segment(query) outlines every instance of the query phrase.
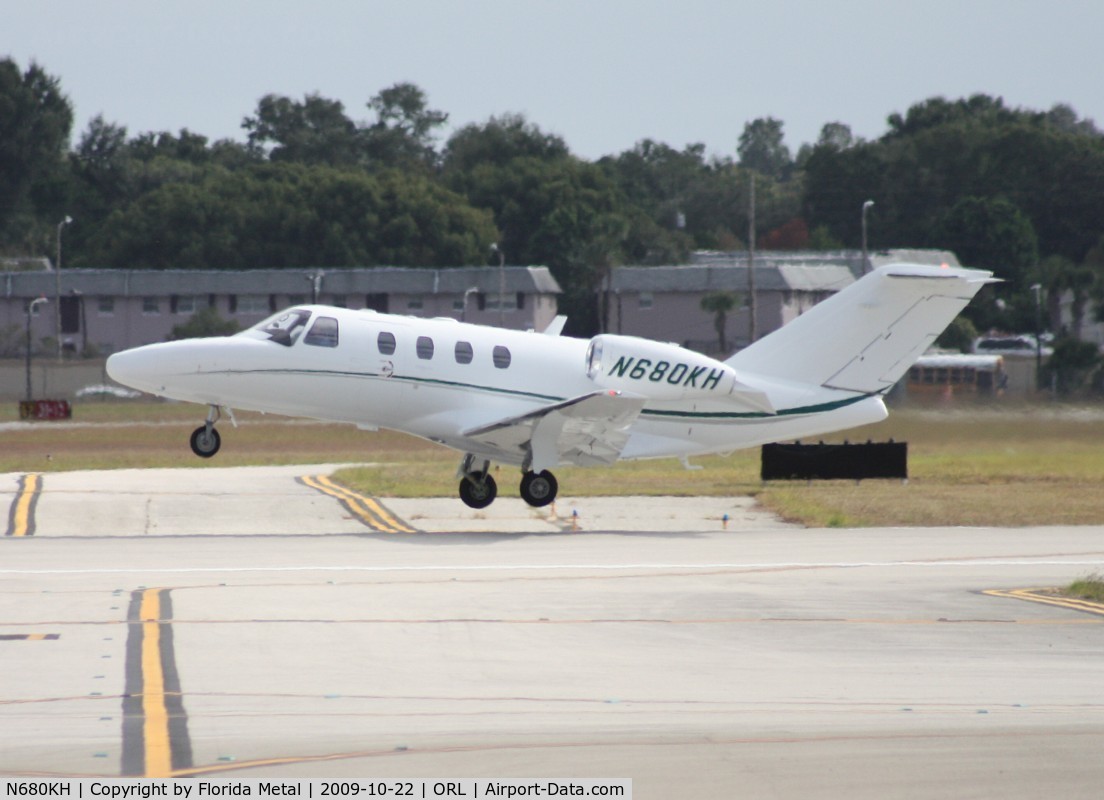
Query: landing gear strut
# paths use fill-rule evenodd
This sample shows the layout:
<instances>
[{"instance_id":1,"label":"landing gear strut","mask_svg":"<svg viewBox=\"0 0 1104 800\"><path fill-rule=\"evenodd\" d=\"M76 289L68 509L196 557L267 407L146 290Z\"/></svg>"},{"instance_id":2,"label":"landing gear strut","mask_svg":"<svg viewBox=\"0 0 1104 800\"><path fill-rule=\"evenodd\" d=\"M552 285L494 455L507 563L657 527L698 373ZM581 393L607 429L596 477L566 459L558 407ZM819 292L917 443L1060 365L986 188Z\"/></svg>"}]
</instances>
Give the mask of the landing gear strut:
<instances>
[{"instance_id":1,"label":"landing gear strut","mask_svg":"<svg viewBox=\"0 0 1104 800\"><path fill-rule=\"evenodd\" d=\"M466 454L459 471L462 476L459 486L459 497L465 504L474 509L486 508L494 501L497 495L497 483L489 473L490 462L485 460L481 470L473 470L475 458L473 454Z\"/></svg>"},{"instance_id":2,"label":"landing gear strut","mask_svg":"<svg viewBox=\"0 0 1104 800\"><path fill-rule=\"evenodd\" d=\"M550 471L545 470L538 473L528 471L523 474L520 485L520 492L522 499L531 506L538 507L547 506L555 500L558 490L558 482Z\"/></svg>"},{"instance_id":3,"label":"landing gear strut","mask_svg":"<svg viewBox=\"0 0 1104 800\"><path fill-rule=\"evenodd\" d=\"M220 407L216 405L211 405L204 425L196 429L190 437L190 445L193 452L198 456L204 458L213 457L219 450L221 446L221 438L214 425L221 417Z\"/></svg>"}]
</instances>

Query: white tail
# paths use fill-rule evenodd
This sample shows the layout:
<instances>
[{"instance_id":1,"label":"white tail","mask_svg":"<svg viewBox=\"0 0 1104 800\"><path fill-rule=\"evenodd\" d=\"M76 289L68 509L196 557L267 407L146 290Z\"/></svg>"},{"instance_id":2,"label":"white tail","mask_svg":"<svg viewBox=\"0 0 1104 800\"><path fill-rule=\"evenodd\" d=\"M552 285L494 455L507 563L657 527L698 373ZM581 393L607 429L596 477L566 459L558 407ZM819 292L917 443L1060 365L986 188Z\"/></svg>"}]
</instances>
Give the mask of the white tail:
<instances>
[{"instance_id":1,"label":"white tail","mask_svg":"<svg viewBox=\"0 0 1104 800\"><path fill-rule=\"evenodd\" d=\"M882 266L816 306L785 326L731 357L725 362L740 372L753 373L781 379L865 393L880 393L892 387L986 283L995 282L990 271L905 264Z\"/></svg>"}]
</instances>

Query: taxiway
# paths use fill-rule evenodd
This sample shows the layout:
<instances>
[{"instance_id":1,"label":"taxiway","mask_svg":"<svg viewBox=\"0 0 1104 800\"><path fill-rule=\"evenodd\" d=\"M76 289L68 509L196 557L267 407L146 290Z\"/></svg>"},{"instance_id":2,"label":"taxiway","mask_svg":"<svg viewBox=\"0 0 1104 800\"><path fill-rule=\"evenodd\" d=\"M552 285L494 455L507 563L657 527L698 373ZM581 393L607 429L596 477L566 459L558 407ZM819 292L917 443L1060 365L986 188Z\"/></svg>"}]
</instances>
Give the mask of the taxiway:
<instances>
[{"instance_id":1,"label":"taxiway","mask_svg":"<svg viewBox=\"0 0 1104 800\"><path fill-rule=\"evenodd\" d=\"M811 796L1097 797L1104 774L1104 616L1087 609L982 593L1059 585L1104 567L1104 528L808 530L785 525L734 500L559 500L555 517L503 499L484 512L472 512L456 502L360 499L324 485L316 468L163 470L0 476L0 503L10 510L0 561L0 774L354 777L629 777L637 798Z\"/></svg>"}]
</instances>

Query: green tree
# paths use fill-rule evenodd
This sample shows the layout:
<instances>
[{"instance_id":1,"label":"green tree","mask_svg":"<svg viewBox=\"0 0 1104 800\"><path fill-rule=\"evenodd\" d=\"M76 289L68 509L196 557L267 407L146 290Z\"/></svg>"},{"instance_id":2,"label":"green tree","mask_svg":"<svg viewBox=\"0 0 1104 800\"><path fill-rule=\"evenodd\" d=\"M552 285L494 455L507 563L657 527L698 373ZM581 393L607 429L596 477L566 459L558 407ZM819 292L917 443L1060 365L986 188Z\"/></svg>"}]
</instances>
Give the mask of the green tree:
<instances>
[{"instance_id":1,"label":"green tree","mask_svg":"<svg viewBox=\"0 0 1104 800\"><path fill-rule=\"evenodd\" d=\"M552 134L546 134L520 114L507 114L500 116L493 116L484 124L469 124L459 129L449 137L443 152L443 168L447 180L454 186L462 183L463 177L479 169L504 166L517 158L532 158L542 161L556 161L571 156L563 138Z\"/></svg>"},{"instance_id":2,"label":"green tree","mask_svg":"<svg viewBox=\"0 0 1104 800\"><path fill-rule=\"evenodd\" d=\"M438 162L432 139L448 119L449 114L428 108L426 94L413 83L398 83L381 91L369 101L368 107L377 114L377 122L362 131L367 154L372 163L392 168L432 167Z\"/></svg>"},{"instance_id":3,"label":"green tree","mask_svg":"<svg viewBox=\"0 0 1104 800\"><path fill-rule=\"evenodd\" d=\"M777 180L787 179L793 164L789 148L784 143L783 121L772 117L754 119L746 124L739 138L737 149L741 166Z\"/></svg>"},{"instance_id":4,"label":"green tree","mask_svg":"<svg viewBox=\"0 0 1104 800\"><path fill-rule=\"evenodd\" d=\"M719 352L728 354L729 348L726 333L727 315L736 307L740 300L739 295L726 291L715 291L704 295L700 302L702 310L714 315L714 327L718 337Z\"/></svg>"},{"instance_id":5,"label":"green tree","mask_svg":"<svg viewBox=\"0 0 1104 800\"><path fill-rule=\"evenodd\" d=\"M998 277L1020 284L1026 270L1038 261L1038 244L1034 229L1030 221L1022 211L1006 199L967 196L955 203L943 216L937 226L934 239L955 252L964 264L992 269Z\"/></svg>"},{"instance_id":6,"label":"green tree","mask_svg":"<svg viewBox=\"0 0 1104 800\"><path fill-rule=\"evenodd\" d=\"M1102 364L1102 357L1096 345L1089 342L1082 342L1070 337L1063 337L1054 342L1053 353L1044 366L1042 378L1045 385L1053 384L1059 393L1065 395L1076 394L1092 381Z\"/></svg>"},{"instance_id":7,"label":"green tree","mask_svg":"<svg viewBox=\"0 0 1104 800\"><path fill-rule=\"evenodd\" d=\"M228 269L371 265L450 266L479 263L497 234L489 214L472 208L464 199L424 177L388 172L379 175L289 164L262 164L235 171L213 170L197 183L167 183L112 212L87 245L92 259L122 268L169 269Z\"/></svg>"},{"instance_id":8,"label":"green tree","mask_svg":"<svg viewBox=\"0 0 1104 800\"><path fill-rule=\"evenodd\" d=\"M11 58L0 59L0 247L41 253L45 240L62 209L65 155L73 119L72 105L61 90L59 82L34 63L23 72Z\"/></svg>"},{"instance_id":9,"label":"green tree","mask_svg":"<svg viewBox=\"0 0 1104 800\"><path fill-rule=\"evenodd\" d=\"M273 161L285 161L316 165L347 166L359 164L363 158L360 137L353 121L347 117L342 102L325 98L317 93L310 93L300 102L287 97L271 94L262 97L253 116L244 118L242 126L248 133L249 146L256 152L265 154Z\"/></svg>"}]
</instances>

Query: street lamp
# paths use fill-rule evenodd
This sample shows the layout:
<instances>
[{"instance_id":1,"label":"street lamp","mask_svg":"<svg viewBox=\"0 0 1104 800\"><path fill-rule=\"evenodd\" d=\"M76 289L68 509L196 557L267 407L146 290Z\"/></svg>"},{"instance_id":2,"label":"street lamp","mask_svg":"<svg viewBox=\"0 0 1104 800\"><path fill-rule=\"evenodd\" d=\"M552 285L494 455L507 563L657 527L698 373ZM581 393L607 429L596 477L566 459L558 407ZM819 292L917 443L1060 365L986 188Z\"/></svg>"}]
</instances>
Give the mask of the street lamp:
<instances>
[{"instance_id":1,"label":"street lamp","mask_svg":"<svg viewBox=\"0 0 1104 800\"><path fill-rule=\"evenodd\" d=\"M473 286L465 290L463 297L461 313L461 321L466 322L466 311L468 299L470 295L475 294L479 292L479 287Z\"/></svg>"},{"instance_id":2,"label":"street lamp","mask_svg":"<svg viewBox=\"0 0 1104 800\"><path fill-rule=\"evenodd\" d=\"M38 305L49 302L46 297L39 297L29 302L26 311L26 399L29 403L33 399L32 392L31 360L32 356L31 321L34 310Z\"/></svg>"},{"instance_id":3,"label":"street lamp","mask_svg":"<svg viewBox=\"0 0 1104 800\"><path fill-rule=\"evenodd\" d=\"M499 327L505 327L504 308L505 282L504 269L504 263L505 259L504 252L496 242L491 245L491 253L497 253L499 258Z\"/></svg>"},{"instance_id":4,"label":"street lamp","mask_svg":"<svg viewBox=\"0 0 1104 800\"><path fill-rule=\"evenodd\" d=\"M869 270L869 265L867 241L867 214L869 209L875 204L873 200L866 200L862 206L861 217L862 239L862 271L865 275Z\"/></svg>"},{"instance_id":5,"label":"street lamp","mask_svg":"<svg viewBox=\"0 0 1104 800\"><path fill-rule=\"evenodd\" d=\"M62 252L61 243L62 229L73 222L73 218L67 214L63 220L58 223L56 231L55 295L56 309L56 324L55 328L56 342L56 353L58 360L61 360L62 354L61 285Z\"/></svg>"},{"instance_id":6,"label":"street lamp","mask_svg":"<svg viewBox=\"0 0 1104 800\"><path fill-rule=\"evenodd\" d=\"M317 304L321 293L322 284L325 274L324 270L319 269L307 274L303 277L311 284L311 304Z\"/></svg>"},{"instance_id":7,"label":"street lamp","mask_svg":"<svg viewBox=\"0 0 1104 800\"><path fill-rule=\"evenodd\" d=\"M1035 304L1035 328L1036 370L1036 389L1040 389L1041 373L1041 336L1042 330L1041 307L1041 283L1036 283L1031 285L1030 289L1034 292Z\"/></svg>"}]
</instances>

